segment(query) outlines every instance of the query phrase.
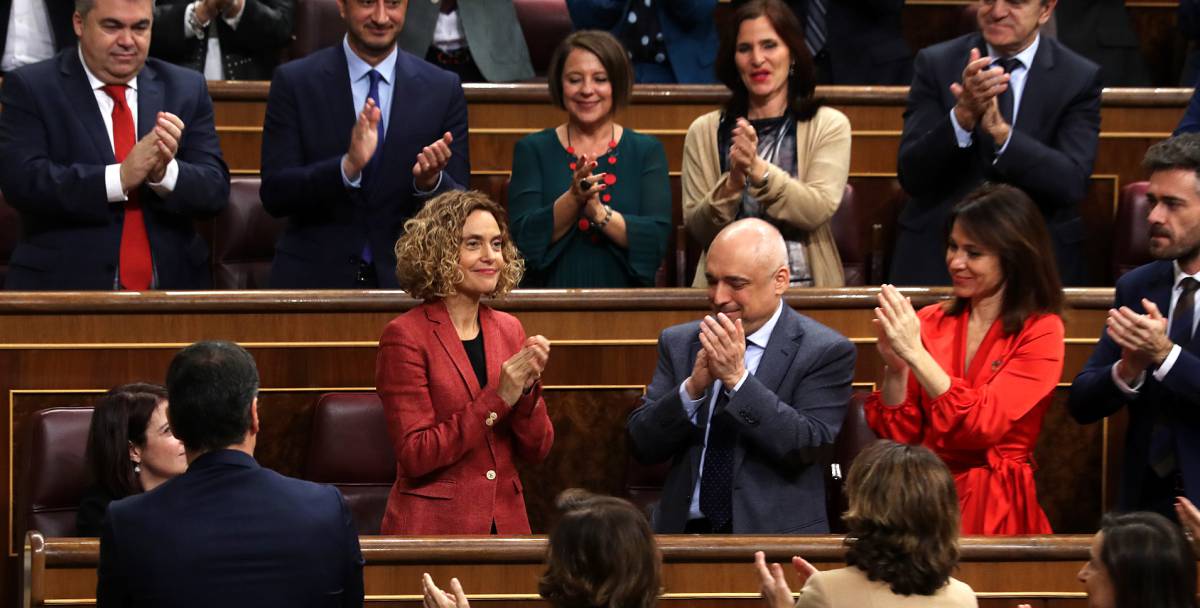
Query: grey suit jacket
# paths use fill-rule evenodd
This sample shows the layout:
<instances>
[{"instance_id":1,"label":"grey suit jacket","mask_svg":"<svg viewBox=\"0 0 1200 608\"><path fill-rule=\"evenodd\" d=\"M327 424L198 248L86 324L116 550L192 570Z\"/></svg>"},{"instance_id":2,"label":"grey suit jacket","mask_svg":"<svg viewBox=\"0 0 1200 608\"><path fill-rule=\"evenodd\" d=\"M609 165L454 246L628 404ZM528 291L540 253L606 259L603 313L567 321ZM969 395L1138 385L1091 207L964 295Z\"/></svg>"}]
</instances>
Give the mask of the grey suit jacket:
<instances>
[{"instance_id":1,"label":"grey suit jacket","mask_svg":"<svg viewBox=\"0 0 1200 608\"><path fill-rule=\"evenodd\" d=\"M828 533L823 472L845 414L856 357L855 348L844 336L786 307L772 333L757 370L730 399L724 411L739 423L734 465L733 532L739 534ZM640 406L630 414L627 425L634 457L646 465L670 460L672 465L651 522L658 533L682 533L687 522L692 494L700 473L699 466L704 443L707 406L702 407L695 423L687 417L679 395L680 385L690 374L700 346L698 321L667 328L660 336L658 367Z\"/></svg>"},{"instance_id":2,"label":"grey suit jacket","mask_svg":"<svg viewBox=\"0 0 1200 608\"><path fill-rule=\"evenodd\" d=\"M492 0L459 0L457 10L473 58L480 71L489 82L507 82L533 78L534 74L528 49L512 2ZM413 0L408 5L404 27L398 40L399 47L423 59L431 45L440 5L439 1Z\"/></svg>"}]
</instances>

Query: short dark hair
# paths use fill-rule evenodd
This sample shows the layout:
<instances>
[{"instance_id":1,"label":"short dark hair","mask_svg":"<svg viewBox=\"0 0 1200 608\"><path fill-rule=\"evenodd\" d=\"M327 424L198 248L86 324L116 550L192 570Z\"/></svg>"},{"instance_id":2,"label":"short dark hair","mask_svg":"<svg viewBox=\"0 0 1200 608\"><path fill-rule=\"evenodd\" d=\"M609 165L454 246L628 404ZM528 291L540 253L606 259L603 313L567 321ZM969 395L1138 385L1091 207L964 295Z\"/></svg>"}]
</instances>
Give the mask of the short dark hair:
<instances>
[{"instance_id":1,"label":"short dark hair","mask_svg":"<svg viewBox=\"0 0 1200 608\"><path fill-rule=\"evenodd\" d=\"M848 529L846 563L864 570L870 580L886 582L894 593L905 595L933 595L946 584L959 559L958 537L960 512L954 479L944 462L930 450L922 446L903 444L888 440L879 440L865 448L855 459L848 474L846 486L849 508L844 516Z\"/></svg>"},{"instance_id":2,"label":"short dark hair","mask_svg":"<svg viewBox=\"0 0 1200 608\"><path fill-rule=\"evenodd\" d=\"M1113 584L1116 606L1152 606L1156 608L1195 608L1197 589L1196 555L1181 528L1160 514L1148 512L1135 512L1123 514L1106 514L1102 520L1101 531L1103 535L1100 558Z\"/></svg>"},{"instance_id":3,"label":"short dark hair","mask_svg":"<svg viewBox=\"0 0 1200 608\"><path fill-rule=\"evenodd\" d=\"M134 464L129 457L129 444L144 447L147 441L146 430L152 416L159 403L167 399L167 391L160 385L144 383L130 383L113 388L95 402L87 440L86 459L92 481L114 499L141 493L143 489L140 480L133 470Z\"/></svg>"},{"instance_id":4,"label":"short dark hair","mask_svg":"<svg viewBox=\"0 0 1200 608\"><path fill-rule=\"evenodd\" d=\"M653 533L643 513L627 501L615 497L595 495L581 489L567 489L559 495L555 504L562 512L562 517L550 534L546 559L547 569L538 583L539 594L556 608L653 608L661 588L661 560Z\"/></svg>"},{"instance_id":5,"label":"short dark hair","mask_svg":"<svg viewBox=\"0 0 1200 608\"><path fill-rule=\"evenodd\" d=\"M969 235L994 252L999 257L1005 285L1001 311L1002 329L1007 336L1020 332L1026 319L1034 313L1061 314L1063 302L1062 287L1044 217L1029 197L1018 188L1007 184L985 183L951 208L945 227L947 244L955 221ZM958 315L967 309L968 301L963 298L956 298L946 303L947 315Z\"/></svg>"},{"instance_id":6,"label":"short dark hair","mask_svg":"<svg viewBox=\"0 0 1200 608\"><path fill-rule=\"evenodd\" d=\"M720 42L715 64L716 77L733 93L725 107L726 114L734 117L745 116L749 106L749 92L736 65L737 38L742 22L762 17L766 18L789 50L792 62L792 70L788 80L789 109L796 120L802 122L810 120L823 103L822 99L814 99L816 80L814 63L805 42L803 27L790 7L780 0L752 0L738 7L731 18L726 20L720 32Z\"/></svg>"},{"instance_id":7,"label":"short dark hair","mask_svg":"<svg viewBox=\"0 0 1200 608\"><path fill-rule=\"evenodd\" d=\"M259 378L254 359L245 349L235 343L222 341L201 341L180 350L171 361L167 374L168 418L175 436L192 452L204 452L224 448L241 442L252 425L251 405L259 389Z\"/></svg>"},{"instance_id":8,"label":"short dark hair","mask_svg":"<svg viewBox=\"0 0 1200 608\"><path fill-rule=\"evenodd\" d=\"M1149 147L1142 161L1142 167L1148 173L1177 169L1194 171L1200 181L1200 133L1185 133L1162 140Z\"/></svg>"},{"instance_id":9,"label":"short dark hair","mask_svg":"<svg viewBox=\"0 0 1200 608\"><path fill-rule=\"evenodd\" d=\"M607 73L612 90L612 111L614 112L628 105L633 89L633 68L623 46L611 33L598 30L581 30L568 35L558 46L551 57L547 78L552 101L557 108L565 110L562 80L566 60L573 49L585 50L595 55Z\"/></svg>"}]
</instances>

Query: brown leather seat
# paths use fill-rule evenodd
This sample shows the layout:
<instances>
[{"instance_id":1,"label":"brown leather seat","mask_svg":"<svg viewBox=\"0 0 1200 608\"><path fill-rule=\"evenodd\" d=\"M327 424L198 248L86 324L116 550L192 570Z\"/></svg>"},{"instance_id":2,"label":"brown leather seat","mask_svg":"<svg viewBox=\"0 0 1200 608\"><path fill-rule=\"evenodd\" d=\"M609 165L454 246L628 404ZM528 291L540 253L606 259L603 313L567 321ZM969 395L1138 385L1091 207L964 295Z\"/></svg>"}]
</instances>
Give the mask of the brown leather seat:
<instances>
[{"instance_id":1,"label":"brown leather seat","mask_svg":"<svg viewBox=\"0 0 1200 608\"><path fill-rule=\"evenodd\" d=\"M833 459L829 466L829 473L826 477L826 496L827 510L831 531L835 533L847 531L841 516L849 506L844 490L845 479L854 460L862 450L878 438L866 422L863 406L870 392L854 390L848 405L843 424L835 441Z\"/></svg>"},{"instance_id":2,"label":"brown leather seat","mask_svg":"<svg viewBox=\"0 0 1200 608\"><path fill-rule=\"evenodd\" d=\"M507 174L485 174L483 175L471 175L469 184L471 189L479 191L485 194L492 200L498 203L507 211L507 198L508 188L511 177Z\"/></svg>"},{"instance_id":3,"label":"brown leather seat","mask_svg":"<svg viewBox=\"0 0 1200 608\"><path fill-rule=\"evenodd\" d=\"M865 215L859 207L853 186L847 183L840 205L831 220L831 226L838 251L842 262L846 286L861 286L866 284L871 261L871 243L864 239L861 227L866 221Z\"/></svg>"},{"instance_id":4,"label":"brown leather seat","mask_svg":"<svg viewBox=\"0 0 1200 608\"><path fill-rule=\"evenodd\" d=\"M303 57L317 50L331 46L341 41L346 32L343 20L339 14L336 0L296 0L294 16L294 26L291 44L285 49L284 56L285 61Z\"/></svg>"},{"instance_id":5,"label":"brown leather seat","mask_svg":"<svg viewBox=\"0 0 1200 608\"><path fill-rule=\"evenodd\" d=\"M1149 252L1149 226L1148 215L1151 208L1146 196L1148 182L1143 181L1131 183L1123 187L1114 220L1113 244L1111 265L1112 281L1115 281L1128 271L1153 260Z\"/></svg>"},{"instance_id":6,"label":"brown leather seat","mask_svg":"<svg viewBox=\"0 0 1200 608\"><path fill-rule=\"evenodd\" d=\"M214 286L218 289L257 289L266 287L277 238L283 227L283 221L266 214L259 196L260 179L256 177L236 177L231 180L229 205L214 220L212 229Z\"/></svg>"},{"instance_id":7,"label":"brown leather seat","mask_svg":"<svg viewBox=\"0 0 1200 608\"><path fill-rule=\"evenodd\" d=\"M573 27L565 0L512 0L528 47L532 65L537 76L542 77L546 76L551 58L559 43L572 32Z\"/></svg>"},{"instance_id":8,"label":"brown leather seat","mask_svg":"<svg viewBox=\"0 0 1200 608\"><path fill-rule=\"evenodd\" d=\"M336 485L342 493L354 517L359 535L378 535L390 488L395 482L396 460L387 428L387 423L380 400L375 393L326 393L319 398L314 410L312 432L305 467L305 478L312 481Z\"/></svg>"},{"instance_id":9,"label":"brown leather seat","mask_svg":"<svg viewBox=\"0 0 1200 608\"><path fill-rule=\"evenodd\" d=\"M57 407L38 411L32 414L27 422L28 429L21 486L15 511L18 529L23 533L29 530L38 530L46 537L76 536L75 518L78 507L88 484L85 453L92 412L92 407Z\"/></svg>"},{"instance_id":10,"label":"brown leather seat","mask_svg":"<svg viewBox=\"0 0 1200 608\"><path fill-rule=\"evenodd\" d=\"M0 288L2 288L6 277L10 258L20 236L21 230L20 217L16 210L7 204L1 192L0 195Z\"/></svg>"}]
</instances>

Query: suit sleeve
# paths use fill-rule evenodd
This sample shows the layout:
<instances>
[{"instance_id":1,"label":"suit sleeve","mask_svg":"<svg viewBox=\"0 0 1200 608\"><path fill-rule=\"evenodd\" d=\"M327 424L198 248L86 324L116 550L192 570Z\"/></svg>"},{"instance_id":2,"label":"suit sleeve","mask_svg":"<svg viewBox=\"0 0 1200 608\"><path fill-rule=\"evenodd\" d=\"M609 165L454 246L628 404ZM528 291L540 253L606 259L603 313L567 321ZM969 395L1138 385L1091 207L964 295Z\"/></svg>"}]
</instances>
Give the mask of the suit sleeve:
<instances>
[{"instance_id":1,"label":"suit sleeve","mask_svg":"<svg viewBox=\"0 0 1200 608\"><path fill-rule=\"evenodd\" d=\"M739 435L781 468L797 471L828 456L844 419L850 394L856 356L855 348L848 340L838 339L818 346L822 351L809 368L789 371L803 376L788 399L789 403L762 384L755 375L750 375L728 402L726 409L739 424Z\"/></svg>"},{"instance_id":2,"label":"suit sleeve","mask_svg":"<svg viewBox=\"0 0 1200 608\"><path fill-rule=\"evenodd\" d=\"M305 131L304 120L300 114L296 88L289 71L281 68L276 70L270 89L264 122L261 159L262 175L260 194L265 210L274 217L285 217L296 214L314 211L321 207L350 204L353 197L342 181L340 165L344 152L311 163L304 158L302 135Z\"/></svg>"},{"instance_id":3,"label":"suit sleeve","mask_svg":"<svg viewBox=\"0 0 1200 608\"><path fill-rule=\"evenodd\" d=\"M133 599L129 591L129 581L131 573L125 572L124 564L119 551L111 517L103 523L100 539L100 557L97 572L96 604L98 608L119 608L133 605ZM131 575L137 576L138 572Z\"/></svg>"},{"instance_id":4,"label":"suit sleeve","mask_svg":"<svg viewBox=\"0 0 1200 608\"><path fill-rule=\"evenodd\" d=\"M67 220L73 223L89 223L105 226L111 221L105 186L105 166L100 164L64 163L54 161L50 155L49 127L23 71L14 71L5 75L0 93L0 148L0 186L8 203L23 213Z\"/></svg>"},{"instance_id":5,"label":"suit sleeve","mask_svg":"<svg viewBox=\"0 0 1200 608\"><path fill-rule=\"evenodd\" d=\"M423 347L423 336L404 335L403 325L393 324L388 327L380 341L376 372L377 389L387 417L389 432L397 459L405 474L412 477L420 477L456 463L471 449L486 444L484 421L492 411L502 416L509 414L509 408L491 387L484 387L475 400L461 404L443 404L443 409L454 413L439 419L433 402L442 397L431 392L429 379L431 366L454 365L439 353L432 353Z\"/></svg>"},{"instance_id":6,"label":"suit sleeve","mask_svg":"<svg viewBox=\"0 0 1200 608\"><path fill-rule=\"evenodd\" d=\"M1036 201L1053 201L1064 207L1074 207L1085 197L1097 150L1100 122L1101 84L1099 70L1093 70L1089 82L1072 95L1053 126L1054 132L1048 144L1027 133L1013 128L1005 151L997 157L994 168L1007 182L1022 188ZM1029 97L1029 91L1025 90L1022 101Z\"/></svg>"},{"instance_id":7,"label":"suit sleeve","mask_svg":"<svg viewBox=\"0 0 1200 608\"><path fill-rule=\"evenodd\" d=\"M1200 86L1194 90L1187 108L1179 124L1172 135L1179 135L1185 133L1191 133L1200 132Z\"/></svg>"},{"instance_id":8,"label":"suit sleeve","mask_svg":"<svg viewBox=\"0 0 1200 608\"><path fill-rule=\"evenodd\" d=\"M178 214L200 218L215 216L228 204L230 185L229 171L222 157L219 141L215 129L213 105L203 78L194 78L197 88L194 94L196 109L194 115L189 119L182 117L186 124L176 157L179 172L175 189L161 202L164 209Z\"/></svg>"},{"instance_id":9,"label":"suit sleeve","mask_svg":"<svg viewBox=\"0 0 1200 608\"><path fill-rule=\"evenodd\" d=\"M361 608L364 600L364 591L363 570L365 562L361 552L359 539L352 514L341 493L336 488L332 488L340 510L339 516L342 524L344 541L346 546L346 554L344 560L344 568L342 602L343 608Z\"/></svg>"},{"instance_id":10,"label":"suit sleeve","mask_svg":"<svg viewBox=\"0 0 1200 608\"><path fill-rule=\"evenodd\" d=\"M468 137L468 108L458 75L452 75L453 81L446 87L449 94L448 105L440 133L450 132L453 140L450 146L452 155L443 171L441 182L433 192L426 196L430 197L453 190L466 190L470 182L469 148ZM416 158L404 161L415 164ZM425 142L426 146L435 142Z\"/></svg>"},{"instance_id":11,"label":"suit sleeve","mask_svg":"<svg viewBox=\"0 0 1200 608\"><path fill-rule=\"evenodd\" d=\"M926 51L920 51L915 59L913 83L910 88L897 160L898 177L904 190L916 200L946 188L946 176L966 171L975 156L972 147L960 148L949 115L952 108L943 102L943 91L950 83L941 81L938 76L938 61L944 59L933 57Z\"/></svg>"},{"instance_id":12,"label":"suit sleeve","mask_svg":"<svg viewBox=\"0 0 1200 608\"><path fill-rule=\"evenodd\" d=\"M1097 344L1083 369L1075 377L1069 390L1068 409L1072 417L1081 424L1087 424L1101 420L1119 411L1129 399L1114 383L1111 376L1111 368L1120 359L1121 350L1104 329ZM1118 281L1115 291L1115 307L1126 305L1137 306L1136 310L1142 310L1139 303L1128 302L1122 282Z\"/></svg>"},{"instance_id":13,"label":"suit sleeve","mask_svg":"<svg viewBox=\"0 0 1200 608\"><path fill-rule=\"evenodd\" d=\"M634 458L644 464L653 464L666 461L688 448L691 437L698 430L686 413L679 395L680 385L690 373L690 369L684 370L676 369L676 362L668 345L671 340L664 331L658 341L658 363L652 380L639 406L632 411L627 420L627 428Z\"/></svg>"},{"instance_id":14,"label":"suit sleeve","mask_svg":"<svg viewBox=\"0 0 1200 608\"><path fill-rule=\"evenodd\" d=\"M851 149L851 132L849 120L838 111L822 115L833 117L819 122L821 131L815 135L818 143L813 147L811 157L797 160L808 164L805 181L797 180L775 165L768 163L769 177L764 187L751 189L756 199L763 202L766 215L779 222L807 232L829 222L841 203L848 177ZM815 118L813 128L818 128Z\"/></svg>"}]
</instances>

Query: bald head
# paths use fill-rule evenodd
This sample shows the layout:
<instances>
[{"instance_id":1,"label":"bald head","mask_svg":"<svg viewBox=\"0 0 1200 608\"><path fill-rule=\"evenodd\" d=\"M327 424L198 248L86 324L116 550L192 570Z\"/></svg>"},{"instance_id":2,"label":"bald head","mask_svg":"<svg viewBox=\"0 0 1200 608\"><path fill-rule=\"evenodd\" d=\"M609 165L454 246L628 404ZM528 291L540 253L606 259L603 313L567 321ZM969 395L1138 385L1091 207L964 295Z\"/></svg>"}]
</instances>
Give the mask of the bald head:
<instances>
[{"instance_id":1,"label":"bald head","mask_svg":"<svg viewBox=\"0 0 1200 608\"><path fill-rule=\"evenodd\" d=\"M731 223L720 232L710 246L707 253L705 275L709 286L708 295L714 312L723 312L732 318L741 318L746 335L754 332L770 318L778 307L781 296L788 287L790 280L786 245L779 231L772 225L760 219L748 218Z\"/></svg>"}]
</instances>

